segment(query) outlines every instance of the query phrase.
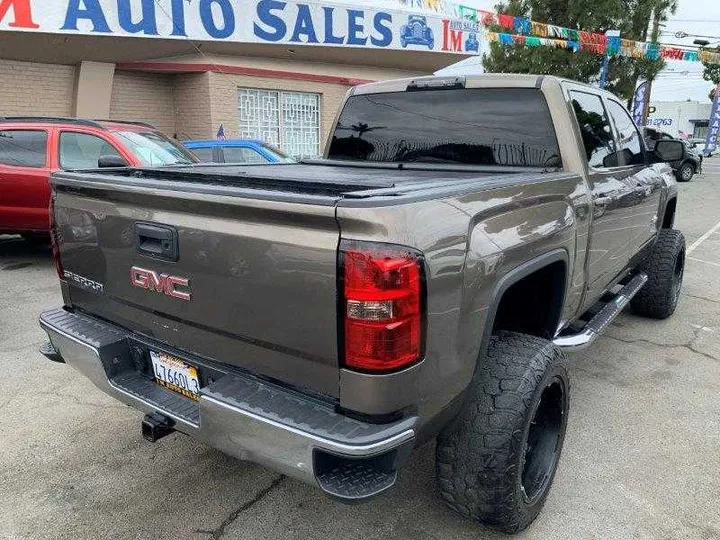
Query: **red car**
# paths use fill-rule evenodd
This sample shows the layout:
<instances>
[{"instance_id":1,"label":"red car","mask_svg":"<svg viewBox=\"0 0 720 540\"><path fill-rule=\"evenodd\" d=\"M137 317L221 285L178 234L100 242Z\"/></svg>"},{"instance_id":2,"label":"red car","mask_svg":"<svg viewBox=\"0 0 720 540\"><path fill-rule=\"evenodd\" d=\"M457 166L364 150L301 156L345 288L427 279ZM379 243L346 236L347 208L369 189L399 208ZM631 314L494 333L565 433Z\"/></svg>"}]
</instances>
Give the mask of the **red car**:
<instances>
[{"instance_id":1,"label":"red car","mask_svg":"<svg viewBox=\"0 0 720 540\"><path fill-rule=\"evenodd\" d=\"M133 122L34 117L0 117L0 234L20 234L29 241L47 241L49 233L49 215L48 210L50 194L49 180L51 173L61 170L130 166L159 166L196 163L198 158L148 124Z\"/></svg>"}]
</instances>

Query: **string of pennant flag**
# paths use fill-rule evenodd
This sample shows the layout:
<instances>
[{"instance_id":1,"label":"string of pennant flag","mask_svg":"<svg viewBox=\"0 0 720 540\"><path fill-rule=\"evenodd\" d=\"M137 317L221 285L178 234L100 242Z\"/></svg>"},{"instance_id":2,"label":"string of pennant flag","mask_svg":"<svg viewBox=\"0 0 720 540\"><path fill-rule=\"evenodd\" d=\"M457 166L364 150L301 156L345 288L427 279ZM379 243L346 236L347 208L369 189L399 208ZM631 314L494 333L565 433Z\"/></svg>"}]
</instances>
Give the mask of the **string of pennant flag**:
<instances>
[{"instance_id":1,"label":"string of pennant flag","mask_svg":"<svg viewBox=\"0 0 720 540\"><path fill-rule=\"evenodd\" d=\"M527 18L495 13L467 6L446 0L398 0L406 7L424 9L443 13L450 17L469 21L485 27L487 40L497 42L505 46L550 47L567 49L574 51L589 51L599 55L622 56L636 58L676 60L711 63L720 63L720 53L707 50L688 49L624 39L599 33L583 31L534 21ZM508 32L495 32L486 29L490 27L499 27Z\"/></svg>"}]
</instances>

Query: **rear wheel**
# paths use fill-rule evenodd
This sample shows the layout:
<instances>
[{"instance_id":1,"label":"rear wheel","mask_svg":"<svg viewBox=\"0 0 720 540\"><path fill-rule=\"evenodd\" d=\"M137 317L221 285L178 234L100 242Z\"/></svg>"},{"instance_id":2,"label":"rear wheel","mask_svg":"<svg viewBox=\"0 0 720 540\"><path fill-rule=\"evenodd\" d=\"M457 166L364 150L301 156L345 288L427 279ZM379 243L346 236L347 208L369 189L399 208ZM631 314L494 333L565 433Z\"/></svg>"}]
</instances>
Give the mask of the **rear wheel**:
<instances>
[{"instance_id":1,"label":"rear wheel","mask_svg":"<svg viewBox=\"0 0 720 540\"><path fill-rule=\"evenodd\" d=\"M486 356L481 362L479 376L471 389L467 403L455 422L439 435L436 450L437 477L440 491L447 504L462 515L511 534L525 529L537 517L546 499L557 468L566 430L569 407L569 380L562 351L546 340L517 333L503 332L492 337Z\"/></svg>"},{"instance_id":2,"label":"rear wheel","mask_svg":"<svg viewBox=\"0 0 720 540\"><path fill-rule=\"evenodd\" d=\"M677 172L677 180L683 182L687 182L691 180L695 172L694 166L691 163L687 162L681 165Z\"/></svg>"},{"instance_id":3,"label":"rear wheel","mask_svg":"<svg viewBox=\"0 0 720 540\"><path fill-rule=\"evenodd\" d=\"M661 229L651 255L643 264L640 269L648 275L648 281L631 301L631 305L636 314L659 319L665 319L674 313L680 294L684 272L685 256L685 240L682 232L672 229Z\"/></svg>"}]
</instances>

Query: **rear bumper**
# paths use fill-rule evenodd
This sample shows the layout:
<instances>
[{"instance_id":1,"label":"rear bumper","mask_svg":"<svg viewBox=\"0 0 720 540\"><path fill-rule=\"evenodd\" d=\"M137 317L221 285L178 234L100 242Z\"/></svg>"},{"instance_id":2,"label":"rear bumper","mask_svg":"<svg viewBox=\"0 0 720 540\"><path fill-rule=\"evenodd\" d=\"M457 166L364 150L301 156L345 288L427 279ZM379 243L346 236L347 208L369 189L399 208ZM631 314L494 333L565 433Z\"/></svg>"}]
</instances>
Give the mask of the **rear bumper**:
<instances>
[{"instance_id":1,"label":"rear bumper","mask_svg":"<svg viewBox=\"0 0 720 540\"><path fill-rule=\"evenodd\" d=\"M343 500L358 500L379 494L394 484L398 471L414 445L417 418L412 417L388 424L369 424L337 413L330 405L293 391L242 374L227 372L202 389L200 400L196 402L159 386L136 370L130 347L132 334L118 327L85 315L58 309L41 314L40 321L59 357L89 379L101 390L122 402L147 414L158 413L172 420L174 428L239 459L256 462L306 482L316 483L327 493Z\"/></svg>"}]
</instances>

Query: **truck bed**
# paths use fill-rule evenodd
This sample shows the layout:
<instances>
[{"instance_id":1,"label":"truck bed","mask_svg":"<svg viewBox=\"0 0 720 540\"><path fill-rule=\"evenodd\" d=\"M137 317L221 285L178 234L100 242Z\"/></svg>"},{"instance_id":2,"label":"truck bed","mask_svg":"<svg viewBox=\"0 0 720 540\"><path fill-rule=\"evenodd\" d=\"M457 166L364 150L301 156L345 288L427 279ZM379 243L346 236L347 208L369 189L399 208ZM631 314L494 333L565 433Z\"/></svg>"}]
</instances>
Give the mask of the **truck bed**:
<instances>
[{"instance_id":1,"label":"truck bed","mask_svg":"<svg viewBox=\"0 0 720 540\"><path fill-rule=\"evenodd\" d=\"M535 177L541 170L537 168L490 167L473 167L419 163L415 164L377 164L315 160L296 164L276 165L242 165L208 164L188 166L133 169L113 169L84 172L78 178L85 182L102 182L112 177L114 183L159 188L167 187L169 182L173 182L173 190L229 194L233 189L252 190L263 192L275 192L276 198L280 193L312 196L334 199L338 197L360 197L377 193L387 194L440 186L450 186L492 177L505 181L508 177L531 173ZM73 178L73 173L65 173L57 176L61 184L63 178ZM316 203L329 202L318 199Z\"/></svg>"}]
</instances>

